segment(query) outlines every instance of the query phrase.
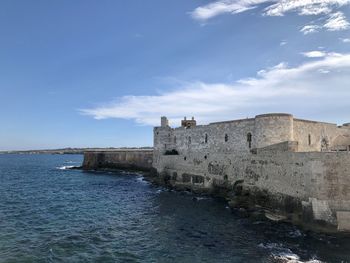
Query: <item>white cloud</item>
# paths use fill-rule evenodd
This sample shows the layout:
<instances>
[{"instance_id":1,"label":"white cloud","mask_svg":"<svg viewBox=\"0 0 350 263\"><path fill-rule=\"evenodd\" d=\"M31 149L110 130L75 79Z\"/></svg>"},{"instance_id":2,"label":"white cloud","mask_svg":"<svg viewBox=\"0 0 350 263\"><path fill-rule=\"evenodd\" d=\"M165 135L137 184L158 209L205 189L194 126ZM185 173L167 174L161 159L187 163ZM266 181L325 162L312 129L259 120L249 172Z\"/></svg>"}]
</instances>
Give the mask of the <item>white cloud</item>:
<instances>
[{"instance_id":1,"label":"white cloud","mask_svg":"<svg viewBox=\"0 0 350 263\"><path fill-rule=\"evenodd\" d=\"M346 2L348 1L326 0L293 0L295 1L287 0L283 0L269 6L265 10L266 15L275 16L281 16L288 12L292 12L293 11L297 12L301 15L317 15L326 13L330 13L334 4L338 4L341 2Z\"/></svg>"},{"instance_id":2,"label":"white cloud","mask_svg":"<svg viewBox=\"0 0 350 263\"><path fill-rule=\"evenodd\" d=\"M305 25L300 31L306 35L307 34L318 32L322 27L329 31L335 31L348 29L350 25L345 16L342 12L336 12L337 8L350 4L350 0L217 0L217 1L198 7L191 13L192 17L195 19L203 22L214 17L227 13L235 14L244 12L257 7L262 4L266 4L268 6L263 9L262 14L268 16L282 16L291 12L295 12L299 15L307 16L314 15L323 15L323 19L326 20L324 25Z\"/></svg>"},{"instance_id":3,"label":"white cloud","mask_svg":"<svg viewBox=\"0 0 350 263\"><path fill-rule=\"evenodd\" d=\"M280 46L283 46L287 44L288 42L284 40L280 42Z\"/></svg>"},{"instance_id":4,"label":"white cloud","mask_svg":"<svg viewBox=\"0 0 350 263\"><path fill-rule=\"evenodd\" d=\"M350 4L350 0L219 0L197 8L192 13L192 18L203 21L214 17L220 15L227 13L237 14L255 8L262 3L269 4L264 10L262 14L270 16L282 16L289 12L296 12L300 15L313 15L328 14L335 10L334 9L345 5Z\"/></svg>"},{"instance_id":5,"label":"white cloud","mask_svg":"<svg viewBox=\"0 0 350 263\"><path fill-rule=\"evenodd\" d=\"M195 116L200 123L237 118L267 112L290 112L300 116L304 113L315 113L326 115L349 118L347 110L349 106L350 92L348 85L350 81L350 54L339 54L329 53L322 57L295 67L288 67L285 63L260 71L256 77L240 80L232 84L222 83L214 83L192 82L184 85L175 90L148 96L128 96L122 97L116 101L102 106L80 111L97 119L116 118L133 120L139 124L152 125L159 125L159 117L165 115L169 117L173 124L178 124L182 116ZM309 117L321 117L307 115Z\"/></svg>"},{"instance_id":6,"label":"white cloud","mask_svg":"<svg viewBox=\"0 0 350 263\"><path fill-rule=\"evenodd\" d=\"M350 38L340 38L340 40L344 43L350 43Z\"/></svg>"},{"instance_id":7,"label":"white cloud","mask_svg":"<svg viewBox=\"0 0 350 263\"><path fill-rule=\"evenodd\" d=\"M212 3L196 8L192 13L192 17L195 19L203 21L222 14L229 13L235 14L243 12L254 8L258 5L262 3L268 2L268 0L222 0L220 1L216 1Z\"/></svg>"},{"instance_id":8,"label":"white cloud","mask_svg":"<svg viewBox=\"0 0 350 263\"><path fill-rule=\"evenodd\" d=\"M311 51L302 53L305 57L313 58L317 58L324 57L328 54L327 53L322 51Z\"/></svg>"},{"instance_id":9,"label":"white cloud","mask_svg":"<svg viewBox=\"0 0 350 263\"><path fill-rule=\"evenodd\" d=\"M315 25L306 25L299 31L301 32L305 35L312 33L315 33L319 31L320 27L321 26Z\"/></svg>"},{"instance_id":10,"label":"white cloud","mask_svg":"<svg viewBox=\"0 0 350 263\"><path fill-rule=\"evenodd\" d=\"M345 15L341 12L338 12L327 15L327 17L323 19L325 24L321 25L306 25L299 31L301 32L305 35L312 33L319 32L319 30L324 29L328 30L329 31L336 31L345 30L349 28L350 24L346 19Z\"/></svg>"},{"instance_id":11,"label":"white cloud","mask_svg":"<svg viewBox=\"0 0 350 263\"><path fill-rule=\"evenodd\" d=\"M336 31L348 29L350 27L350 23L346 20L346 18L342 12L337 12L332 14L331 14L327 21L326 22L323 27L330 31Z\"/></svg>"}]
</instances>

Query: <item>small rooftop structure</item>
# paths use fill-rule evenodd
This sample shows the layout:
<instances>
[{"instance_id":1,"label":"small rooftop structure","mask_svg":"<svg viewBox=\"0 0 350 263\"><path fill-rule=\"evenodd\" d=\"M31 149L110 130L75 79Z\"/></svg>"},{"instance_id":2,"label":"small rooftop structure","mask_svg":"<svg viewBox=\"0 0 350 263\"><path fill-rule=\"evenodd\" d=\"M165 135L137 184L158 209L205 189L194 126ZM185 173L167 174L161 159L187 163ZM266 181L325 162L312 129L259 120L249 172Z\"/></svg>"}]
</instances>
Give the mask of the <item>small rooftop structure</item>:
<instances>
[{"instance_id":1,"label":"small rooftop structure","mask_svg":"<svg viewBox=\"0 0 350 263\"><path fill-rule=\"evenodd\" d=\"M169 126L169 122L167 118L168 117L162 116L161 119L161 127L168 127Z\"/></svg>"},{"instance_id":2,"label":"small rooftop structure","mask_svg":"<svg viewBox=\"0 0 350 263\"><path fill-rule=\"evenodd\" d=\"M185 119L181 121L181 126L187 128L191 128L196 126L196 121L193 116L191 120L187 120L185 116L184 118Z\"/></svg>"}]
</instances>

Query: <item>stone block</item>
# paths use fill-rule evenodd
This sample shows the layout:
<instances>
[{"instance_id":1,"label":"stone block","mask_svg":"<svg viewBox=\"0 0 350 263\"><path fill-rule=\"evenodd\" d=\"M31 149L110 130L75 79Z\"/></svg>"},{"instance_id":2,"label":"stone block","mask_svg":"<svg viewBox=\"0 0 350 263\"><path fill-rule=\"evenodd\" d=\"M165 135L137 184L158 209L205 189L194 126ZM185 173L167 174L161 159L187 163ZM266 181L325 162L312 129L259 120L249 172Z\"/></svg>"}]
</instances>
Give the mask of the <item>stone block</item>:
<instances>
[{"instance_id":1,"label":"stone block","mask_svg":"<svg viewBox=\"0 0 350 263\"><path fill-rule=\"evenodd\" d=\"M341 231L350 231L350 212L344 211L338 211L337 214L338 230Z\"/></svg>"}]
</instances>

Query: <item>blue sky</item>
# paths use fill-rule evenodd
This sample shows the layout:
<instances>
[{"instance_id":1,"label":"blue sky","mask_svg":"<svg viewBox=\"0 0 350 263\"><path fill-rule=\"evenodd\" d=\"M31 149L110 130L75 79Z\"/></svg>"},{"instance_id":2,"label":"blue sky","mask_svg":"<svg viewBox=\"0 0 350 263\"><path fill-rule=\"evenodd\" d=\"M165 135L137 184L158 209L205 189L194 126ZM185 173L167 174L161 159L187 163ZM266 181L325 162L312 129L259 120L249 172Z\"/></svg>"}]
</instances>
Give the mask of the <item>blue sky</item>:
<instances>
[{"instance_id":1,"label":"blue sky","mask_svg":"<svg viewBox=\"0 0 350 263\"><path fill-rule=\"evenodd\" d=\"M153 0L146 1L136 0L120 1L64 0L58 1L36 0L32 1L2 0L0 7L0 150L75 147L152 146L152 126L158 124L161 115L168 116L172 125L177 127L182 116L195 116L201 124L216 121L248 117L267 112L289 112L298 117L341 123L350 121L350 0L296 0L292 1L240 0L207 1L201 0L179 0L175 1Z\"/></svg>"}]
</instances>

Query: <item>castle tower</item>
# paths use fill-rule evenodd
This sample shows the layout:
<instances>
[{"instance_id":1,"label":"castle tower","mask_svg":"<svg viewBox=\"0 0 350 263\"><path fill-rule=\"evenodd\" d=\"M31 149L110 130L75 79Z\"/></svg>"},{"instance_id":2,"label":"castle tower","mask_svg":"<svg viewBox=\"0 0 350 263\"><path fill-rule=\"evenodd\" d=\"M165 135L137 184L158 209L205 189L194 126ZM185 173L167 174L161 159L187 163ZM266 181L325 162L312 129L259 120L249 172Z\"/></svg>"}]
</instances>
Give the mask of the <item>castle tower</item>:
<instances>
[{"instance_id":1,"label":"castle tower","mask_svg":"<svg viewBox=\"0 0 350 263\"><path fill-rule=\"evenodd\" d=\"M287 141L293 141L293 115L289 114L279 113L269 114L257 115L255 118L255 129L253 141L253 147L258 148L267 146Z\"/></svg>"}]
</instances>

